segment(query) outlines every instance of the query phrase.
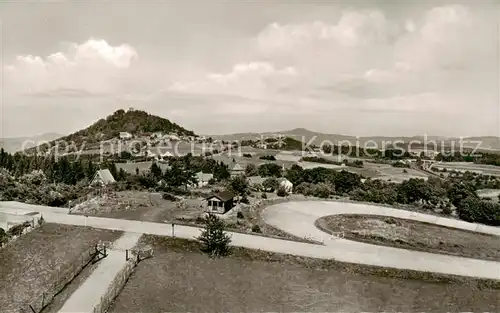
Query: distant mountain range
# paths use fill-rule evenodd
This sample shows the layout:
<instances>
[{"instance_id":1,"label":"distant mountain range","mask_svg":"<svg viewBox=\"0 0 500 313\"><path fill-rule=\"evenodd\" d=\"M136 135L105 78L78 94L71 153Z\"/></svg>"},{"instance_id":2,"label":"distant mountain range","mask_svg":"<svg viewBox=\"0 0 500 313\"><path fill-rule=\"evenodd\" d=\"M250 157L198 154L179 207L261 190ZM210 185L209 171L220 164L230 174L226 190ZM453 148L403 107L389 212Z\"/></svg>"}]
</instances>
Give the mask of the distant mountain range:
<instances>
[{"instance_id":1,"label":"distant mountain range","mask_svg":"<svg viewBox=\"0 0 500 313\"><path fill-rule=\"evenodd\" d=\"M167 119L138 110L119 110L104 118L99 120L86 128L66 136L55 133L49 133L31 137L7 138L0 139L0 147L11 153L24 149L28 149L45 142L52 142L57 139L78 143L86 142L95 143L113 138L118 137L120 132L128 132L132 134L160 132L165 133L176 133L181 136L197 136L194 132L174 123ZM422 147L425 140L424 136L402 137L377 136L357 137L348 135L320 133L303 128L294 128L296 129L275 132L253 133L240 133L220 135L205 135L214 139L229 141L254 140L261 138L265 138L281 136L289 137L304 142L319 145L323 142L337 144L341 143L355 145L365 146L369 147L375 145L380 149L383 143L395 143L399 146L404 143L414 142L412 149ZM490 136L470 137L463 138L463 147L475 148L479 142L481 151L500 151L500 137ZM428 136L426 140L429 148L433 147L432 141L436 141L439 147L442 143L449 148L453 143L458 150L460 138L433 136Z\"/></svg>"},{"instance_id":2,"label":"distant mountain range","mask_svg":"<svg viewBox=\"0 0 500 313\"><path fill-rule=\"evenodd\" d=\"M400 136L402 137L378 136L359 137L337 134L329 134L316 132L303 128L296 128L296 129L273 132L255 133L239 133L223 135L215 135L209 136L215 139L228 141L241 140L245 140L271 137L280 135L293 138L297 140L312 144L319 145L323 142L337 144L341 143L355 145L359 142L360 147L366 144L369 148L369 143L381 147L383 142L388 143L394 143L399 146L401 142L406 143L414 142L411 148L416 148L424 145L427 141L428 147L432 147L434 141L439 146L442 144L448 147L454 144L458 150L460 138L453 137L433 136L416 136L410 137ZM480 150L491 151L500 150L500 137L490 136L482 137L468 137L462 138L463 142L463 147L475 148L478 143L480 143Z\"/></svg>"},{"instance_id":3,"label":"distant mountain range","mask_svg":"<svg viewBox=\"0 0 500 313\"><path fill-rule=\"evenodd\" d=\"M30 137L0 138L0 148L2 148L9 153L13 153L24 149L28 149L36 146L45 142L49 142L64 136L63 134L53 133L47 133Z\"/></svg>"}]
</instances>

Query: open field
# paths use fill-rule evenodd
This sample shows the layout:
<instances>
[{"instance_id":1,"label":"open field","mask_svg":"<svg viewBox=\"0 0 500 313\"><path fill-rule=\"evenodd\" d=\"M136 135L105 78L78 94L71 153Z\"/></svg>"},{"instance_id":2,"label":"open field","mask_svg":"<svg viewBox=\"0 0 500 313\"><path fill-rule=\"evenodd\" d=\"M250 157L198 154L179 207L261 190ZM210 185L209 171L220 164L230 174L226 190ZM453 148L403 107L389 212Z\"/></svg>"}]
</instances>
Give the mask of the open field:
<instances>
[{"instance_id":1,"label":"open field","mask_svg":"<svg viewBox=\"0 0 500 313\"><path fill-rule=\"evenodd\" d=\"M348 214L344 215L326 216L317 220L316 225L321 229L331 232L342 232L345 238L374 244L435 253L440 253L480 259L500 260L500 237L492 235L483 234L426 223L384 216Z\"/></svg>"},{"instance_id":2,"label":"open field","mask_svg":"<svg viewBox=\"0 0 500 313\"><path fill-rule=\"evenodd\" d=\"M266 253L253 250L235 249L233 257L213 260L198 252L197 243L163 238L159 239L148 236L148 242L153 242L155 253L154 258L142 262L138 267L111 308L109 313L175 311L204 312L220 312L307 311L324 312L393 311L412 312L423 311L430 312L495 311L498 307L498 290L481 287L472 281L438 280L434 281L424 281L394 277L392 270L359 271L360 267L340 264L332 261L323 261Z\"/></svg>"},{"instance_id":3,"label":"open field","mask_svg":"<svg viewBox=\"0 0 500 313\"><path fill-rule=\"evenodd\" d=\"M371 171L376 173L375 175L366 177L371 177L375 179L380 179L400 183L405 180L412 178L418 178L427 179L428 175L416 170L408 168L402 168L394 167L389 164L381 164L368 162L364 162L363 166L365 171Z\"/></svg>"},{"instance_id":4,"label":"open field","mask_svg":"<svg viewBox=\"0 0 500 313\"><path fill-rule=\"evenodd\" d=\"M500 189L480 189L482 190L477 190L477 193L479 197L483 198L488 197L494 199L492 200L497 200L499 195L500 195Z\"/></svg>"},{"instance_id":5,"label":"open field","mask_svg":"<svg viewBox=\"0 0 500 313\"><path fill-rule=\"evenodd\" d=\"M441 162L435 163L432 167L440 169L445 169L449 171L451 170L462 171L464 172L467 171L479 173L485 175L500 176L500 167L491 165L481 164L477 164L466 162Z\"/></svg>"},{"instance_id":6,"label":"open field","mask_svg":"<svg viewBox=\"0 0 500 313\"><path fill-rule=\"evenodd\" d=\"M46 224L22 236L4 248L0 250L0 306L2 312L8 312L19 309L22 304L27 303L38 297L53 283L53 279L58 276L58 271L70 262L79 259L80 255L99 240L114 240L119 236L120 232L54 224Z\"/></svg>"},{"instance_id":7,"label":"open field","mask_svg":"<svg viewBox=\"0 0 500 313\"><path fill-rule=\"evenodd\" d=\"M72 211L73 214L86 214L94 216L116 218L134 220L140 220L154 222L161 222L169 220L182 211L177 206L175 202L162 199L161 194L157 193L152 193L145 191L122 191L109 194L105 197L97 197L81 204Z\"/></svg>"}]
</instances>

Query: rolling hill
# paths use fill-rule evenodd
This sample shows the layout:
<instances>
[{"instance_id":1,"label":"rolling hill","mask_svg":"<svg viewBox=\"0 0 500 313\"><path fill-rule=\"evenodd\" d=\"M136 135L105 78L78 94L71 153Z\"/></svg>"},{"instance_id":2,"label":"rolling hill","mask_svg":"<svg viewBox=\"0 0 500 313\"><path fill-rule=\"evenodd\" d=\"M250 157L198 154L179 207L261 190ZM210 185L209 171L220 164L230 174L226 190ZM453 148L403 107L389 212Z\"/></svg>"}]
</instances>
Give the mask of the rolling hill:
<instances>
[{"instance_id":1,"label":"rolling hill","mask_svg":"<svg viewBox=\"0 0 500 313\"><path fill-rule=\"evenodd\" d=\"M296 139L307 143L308 142L318 145L324 142L332 142L336 144L345 140L355 146L358 141L361 147L367 142L376 143L378 147L381 147L383 142L389 142L396 143L401 142L408 143L414 141L424 142L424 136L398 137L382 136L374 136L360 137L337 134L328 134L319 132L315 132L304 128L294 128L296 129L273 132L255 133L239 133L223 135L217 135L209 136L214 139L230 141L239 140L247 140L251 139L255 140L261 138L274 137L279 135ZM484 151L500 151L500 137L488 136L483 136L479 137L468 137L462 138L464 147L475 148L476 142L480 142L479 150ZM460 138L436 136L427 136L427 141L432 149L432 141L436 141L439 147L442 141L444 146L450 146L453 141L457 150L459 144ZM423 145L413 144L411 147L416 149L424 146Z\"/></svg>"},{"instance_id":2,"label":"rolling hill","mask_svg":"<svg viewBox=\"0 0 500 313\"><path fill-rule=\"evenodd\" d=\"M105 118L99 120L88 127L66 136L59 138L58 141L62 141L70 143L75 143L78 147L83 143L90 144L94 144L114 138L119 137L120 132L127 132L133 135L139 135L160 132L164 134L175 133L180 136L197 136L194 132L186 129L175 123L165 118L149 114L143 111L131 109L127 111L123 110L118 110ZM26 150L31 153L31 148ZM51 145L56 143L52 140Z\"/></svg>"}]
</instances>

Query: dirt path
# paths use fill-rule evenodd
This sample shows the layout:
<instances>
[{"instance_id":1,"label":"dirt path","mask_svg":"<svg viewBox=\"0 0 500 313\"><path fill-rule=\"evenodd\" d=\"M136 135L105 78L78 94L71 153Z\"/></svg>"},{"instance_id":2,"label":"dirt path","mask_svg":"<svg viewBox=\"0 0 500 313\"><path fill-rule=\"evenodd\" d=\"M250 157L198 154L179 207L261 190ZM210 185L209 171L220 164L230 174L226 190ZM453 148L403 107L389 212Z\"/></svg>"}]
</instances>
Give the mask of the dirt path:
<instances>
[{"instance_id":1,"label":"dirt path","mask_svg":"<svg viewBox=\"0 0 500 313\"><path fill-rule=\"evenodd\" d=\"M240 233L228 232L231 237L234 246L322 259L335 259L336 261L382 267L482 278L500 280L500 262L481 260L445 255L406 250L363 243L342 239L334 239L330 240L328 234L319 230L314 224L319 217L335 214L355 213L360 214L377 214L423 221L453 227L500 235L500 228L489 227L484 225L474 224L406 211L362 204L335 202L306 201L302 202L291 202L270 206L263 211L262 216L266 222L291 234L302 238L306 236L317 241L324 241L324 245L318 245L250 235ZM172 236L172 226L168 224L94 217L75 216L66 214L47 213L43 215L47 221L60 224L85 225L93 227L165 236ZM199 236L201 228L178 225L175 228L175 236L180 238L193 239Z\"/></svg>"},{"instance_id":2,"label":"dirt path","mask_svg":"<svg viewBox=\"0 0 500 313\"><path fill-rule=\"evenodd\" d=\"M317 220L316 224L319 228L331 233L342 233L343 238L367 243L426 252L447 254L480 259L496 261L500 260L500 240L498 236L478 233L426 223L384 216L347 214L341 215L326 216Z\"/></svg>"},{"instance_id":3,"label":"dirt path","mask_svg":"<svg viewBox=\"0 0 500 313\"><path fill-rule=\"evenodd\" d=\"M108 255L98 263L99 264L92 273L83 283L69 298L58 312L61 313L86 312L91 312L100 302L101 297L106 293L108 287L119 272L126 264L125 250L134 247L142 234L130 233L126 233L113 243L113 247L108 251Z\"/></svg>"}]
</instances>

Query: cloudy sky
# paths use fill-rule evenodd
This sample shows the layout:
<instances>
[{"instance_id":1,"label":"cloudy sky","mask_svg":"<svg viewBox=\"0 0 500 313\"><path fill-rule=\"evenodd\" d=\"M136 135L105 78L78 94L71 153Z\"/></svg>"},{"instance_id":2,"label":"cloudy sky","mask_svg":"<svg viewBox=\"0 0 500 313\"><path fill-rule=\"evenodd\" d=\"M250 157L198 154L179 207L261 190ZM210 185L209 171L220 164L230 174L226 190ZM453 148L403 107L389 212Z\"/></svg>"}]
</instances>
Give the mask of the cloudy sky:
<instances>
[{"instance_id":1,"label":"cloudy sky","mask_svg":"<svg viewBox=\"0 0 500 313\"><path fill-rule=\"evenodd\" d=\"M499 5L494 2L372 1L260 1L246 2L198 1L137 2L129 1L79 3L66 1L56 3L12 2L0 4L2 63L2 96L0 137L24 136L48 132L69 133L82 128L120 108L134 107L168 118L198 133L215 134L254 131L274 131L302 127L316 131L364 136L369 135L441 135L446 136L499 135Z\"/></svg>"}]
</instances>

